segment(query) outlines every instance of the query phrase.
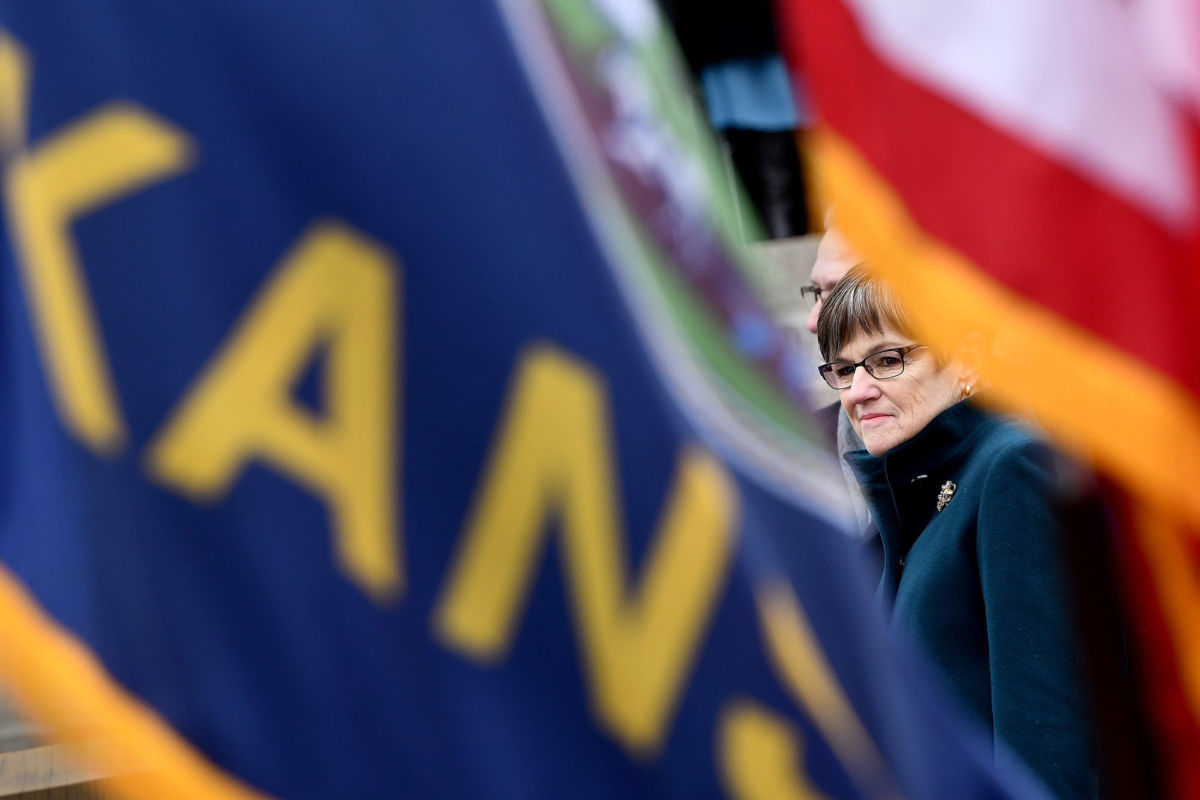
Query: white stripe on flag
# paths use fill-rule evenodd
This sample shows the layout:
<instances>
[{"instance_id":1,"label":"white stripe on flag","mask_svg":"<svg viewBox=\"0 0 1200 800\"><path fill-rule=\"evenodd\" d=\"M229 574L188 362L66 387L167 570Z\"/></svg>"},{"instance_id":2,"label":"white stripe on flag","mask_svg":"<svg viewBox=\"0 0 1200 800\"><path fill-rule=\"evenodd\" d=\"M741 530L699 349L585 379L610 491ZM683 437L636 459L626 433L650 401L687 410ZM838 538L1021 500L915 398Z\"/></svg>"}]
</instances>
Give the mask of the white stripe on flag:
<instances>
[{"instance_id":1,"label":"white stripe on flag","mask_svg":"<svg viewBox=\"0 0 1200 800\"><path fill-rule=\"evenodd\" d=\"M1186 223L1194 208L1190 151L1186 147L1181 117L1160 88L1134 37L1135 24L1126 3L1104 0L843 0L858 18L867 39L875 45L881 57L901 73L1103 185L1175 228Z\"/></svg>"},{"instance_id":2,"label":"white stripe on flag","mask_svg":"<svg viewBox=\"0 0 1200 800\"><path fill-rule=\"evenodd\" d=\"M1130 11L1140 43L1151 69L1166 92L1189 104L1193 114L1200 110L1200 9L1193 0L1130 0Z\"/></svg>"}]
</instances>

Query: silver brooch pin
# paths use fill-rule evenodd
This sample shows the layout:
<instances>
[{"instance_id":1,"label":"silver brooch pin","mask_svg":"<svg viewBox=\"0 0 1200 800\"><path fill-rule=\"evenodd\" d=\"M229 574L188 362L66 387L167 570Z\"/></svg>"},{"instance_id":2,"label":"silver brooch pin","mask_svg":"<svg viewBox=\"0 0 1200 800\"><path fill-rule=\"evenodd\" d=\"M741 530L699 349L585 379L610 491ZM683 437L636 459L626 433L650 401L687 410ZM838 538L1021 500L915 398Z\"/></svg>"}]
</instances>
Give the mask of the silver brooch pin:
<instances>
[{"instance_id":1,"label":"silver brooch pin","mask_svg":"<svg viewBox=\"0 0 1200 800\"><path fill-rule=\"evenodd\" d=\"M954 482L947 480L941 487L937 499L937 505L936 510L940 512L945 508L952 498L957 487Z\"/></svg>"}]
</instances>

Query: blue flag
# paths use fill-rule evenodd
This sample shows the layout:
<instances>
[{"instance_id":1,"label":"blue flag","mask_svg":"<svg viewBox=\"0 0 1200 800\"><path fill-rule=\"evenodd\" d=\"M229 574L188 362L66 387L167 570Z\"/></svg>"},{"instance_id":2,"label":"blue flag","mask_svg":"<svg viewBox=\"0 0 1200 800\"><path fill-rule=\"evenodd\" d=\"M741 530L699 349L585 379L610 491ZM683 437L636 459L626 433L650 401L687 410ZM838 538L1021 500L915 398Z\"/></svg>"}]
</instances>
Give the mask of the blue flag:
<instances>
[{"instance_id":1,"label":"blue flag","mask_svg":"<svg viewBox=\"0 0 1200 800\"><path fill-rule=\"evenodd\" d=\"M85 736L118 790L134 797L935 797L1034 797L1020 775L996 776L989 753L879 624L843 526L846 514L838 467L804 410L804 369L758 300L711 144L696 132L674 48L650 5L629 0L463 2L120 2L0 2L0 118L6 230L0 370L0 671L20 700L68 736Z\"/></svg>"}]
</instances>

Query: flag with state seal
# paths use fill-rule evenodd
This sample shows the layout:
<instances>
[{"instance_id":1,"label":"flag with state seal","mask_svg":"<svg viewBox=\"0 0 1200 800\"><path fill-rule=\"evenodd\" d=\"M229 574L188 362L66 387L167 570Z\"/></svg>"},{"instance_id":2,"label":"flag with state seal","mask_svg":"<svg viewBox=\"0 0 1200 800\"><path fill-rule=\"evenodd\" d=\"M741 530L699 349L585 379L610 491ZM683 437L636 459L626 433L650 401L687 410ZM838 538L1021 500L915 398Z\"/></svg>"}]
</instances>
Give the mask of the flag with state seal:
<instances>
[{"instance_id":1,"label":"flag with state seal","mask_svg":"<svg viewBox=\"0 0 1200 800\"><path fill-rule=\"evenodd\" d=\"M0 129L5 230L0 347L0 676L24 708L89 761L115 795L140 798L613 797L1038 797L1024 773L996 774L988 741L956 713L904 646L886 637L850 545L842 475L804 408L805 365L767 315L739 237L714 147L696 128L675 49L652 6L637 2L237 2L0 2Z\"/></svg>"}]
</instances>

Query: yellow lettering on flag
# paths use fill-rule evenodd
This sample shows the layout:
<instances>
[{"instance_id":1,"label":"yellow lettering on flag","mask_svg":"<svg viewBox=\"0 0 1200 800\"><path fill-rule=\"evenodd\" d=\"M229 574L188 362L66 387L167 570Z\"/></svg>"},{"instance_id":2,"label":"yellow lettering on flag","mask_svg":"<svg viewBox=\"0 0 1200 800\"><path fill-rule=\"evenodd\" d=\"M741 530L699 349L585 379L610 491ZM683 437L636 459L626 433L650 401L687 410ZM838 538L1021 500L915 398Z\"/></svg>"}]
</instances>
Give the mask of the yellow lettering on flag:
<instances>
[{"instance_id":1,"label":"yellow lettering on flag","mask_svg":"<svg viewBox=\"0 0 1200 800\"><path fill-rule=\"evenodd\" d=\"M391 258L382 248L343 226L327 223L313 228L289 255L148 451L148 466L154 476L199 500L214 500L225 494L248 463L258 458L325 498L330 508L339 563L348 576L378 601L393 598L403 581L395 496L397 469L395 436L397 366L394 339L398 279ZM292 400L292 386L321 345L327 345L323 385L325 415L319 419Z\"/></svg>"},{"instance_id":2,"label":"yellow lettering on flag","mask_svg":"<svg viewBox=\"0 0 1200 800\"><path fill-rule=\"evenodd\" d=\"M191 162L192 149L187 136L135 106L117 104L101 110L51 136L29 153L17 152L7 168L5 190L18 259L55 402L67 428L97 453L111 453L121 448L127 434L78 254L69 229L73 221L83 214L185 170ZM1 109L6 115L1 131L6 145L24 135L25 121L12 119L9 114L24 113L24 100L8 98ZM0 80L7 86L26 84L18 74L21 61L10 52L0 51Z\"/></svg>"},{"instance_id":3,"label":"yellow lettering on flag","mask_svg":"<svg viewBox=\"0 0 1200 800\"><path fill-rule=\"evenodd\" d=\"M29 86L29 59L22 46L6 31L0 30L0 155L9 156L24 144L28 114L27 109Z\"/></svg>"},{"instance_id":4,"label":"yellow lettering on flag","mask_svg":"<svg viewBox=\"0 0 1200 800\"><path fill-rule=\"evenodd\" d=\"M718 752L722 776L728 793L736 800L823 800L825 795L813 787L803 767L803 742L798 731L784 718L749 700L735 700L722 710L719 726Z\"/></svg>"},{"instance_id":5,"label":"yellow lettering on flag","mask_svg":"<svg viewBox=\"0 0 1200 800\"><path fill-rule=\"evenodd\" d=\"M843 692L833 669L825 657L804 612L787 584L780 582L766 584L756 589L755 595L760 621L771 662L794 700L811 715L814 723L864 795L874 797L896 796L896 785L872 739Z\"/></svg>"},{"instance_id":6,"label":"yellow lettering on flag","mask_svg":"<svg viewBox=\"0 0 1200 800\"><path fill-rule=\"evenodd\" d=\"M681 454L669 500L661 518L634 597L626 597L627 565L619 502L615 492L610 426L602 378L561 351L542 346L530 350L518 365L508 405L457 556L435 611L435 631L448 646L484 662L501 658L511 646L518 610L530 588L552 515L558 514L565 574L594 710L603 724L636 755L648 755L658 747L727 570L736 512L736 493L721 465L705 451L692 448Z\"/></svg>"}]
</instances>

